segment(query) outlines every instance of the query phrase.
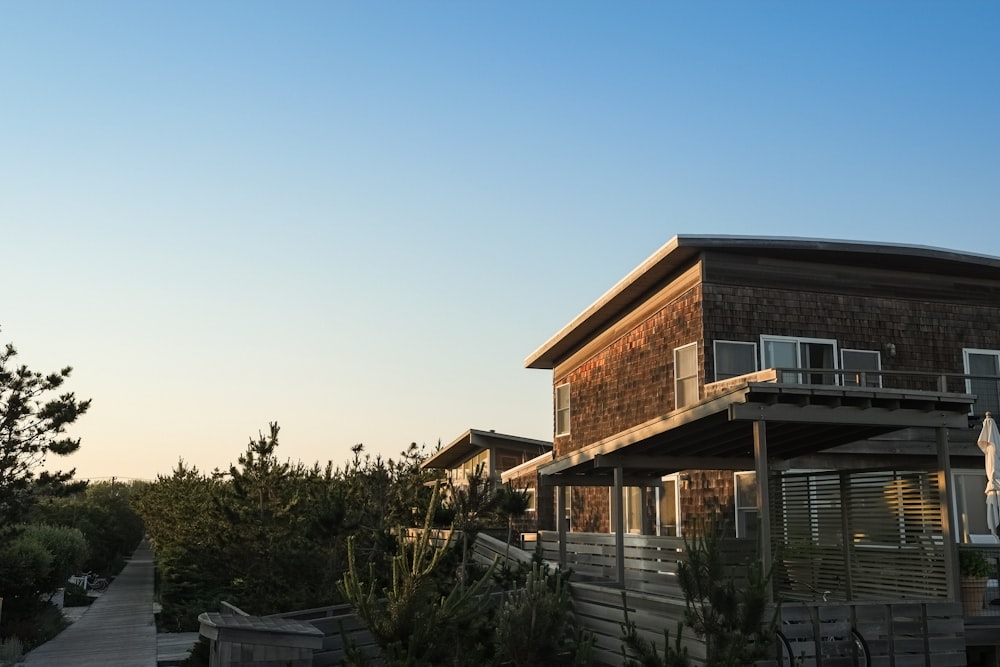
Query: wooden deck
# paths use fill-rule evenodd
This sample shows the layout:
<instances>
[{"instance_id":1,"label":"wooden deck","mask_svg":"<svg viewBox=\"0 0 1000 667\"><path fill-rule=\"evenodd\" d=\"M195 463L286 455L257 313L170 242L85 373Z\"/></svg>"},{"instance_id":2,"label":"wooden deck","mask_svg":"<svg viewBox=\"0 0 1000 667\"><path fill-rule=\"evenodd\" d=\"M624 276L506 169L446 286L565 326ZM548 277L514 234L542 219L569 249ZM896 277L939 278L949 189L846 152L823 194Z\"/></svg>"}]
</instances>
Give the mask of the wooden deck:
<instances>
[{"instance_id":1,"label":"wooden deck","mask_svg":"<svg viewBox=\"0 0 1000 667\"><path fill-rule=\"evenodd\" d=\"M153 601L154 553L145 541L137 549L122 572L83 615L55 638L30 652L21 664L27 667L156 667L158 663L158 637L154 620ZM164 664L176 664L176 657L182 650L175 635L163 635ZM184 633L188 648L197 640L197 633Z\"/></svg>"}]
</instances>

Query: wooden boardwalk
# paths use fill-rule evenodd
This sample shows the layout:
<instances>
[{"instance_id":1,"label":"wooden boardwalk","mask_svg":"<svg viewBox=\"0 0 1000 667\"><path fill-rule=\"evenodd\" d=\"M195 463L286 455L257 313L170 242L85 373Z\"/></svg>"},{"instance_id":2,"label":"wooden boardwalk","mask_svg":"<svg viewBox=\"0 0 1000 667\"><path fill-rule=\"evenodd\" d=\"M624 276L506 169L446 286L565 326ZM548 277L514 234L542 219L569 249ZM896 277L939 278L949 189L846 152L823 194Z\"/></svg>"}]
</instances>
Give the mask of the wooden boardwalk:
<instances>
[{"instance_id":1,"label":"wooden boardwalk","mask_svg":"<svg viewBox=\"0 0 1000 667\"><path fill-rule=\"evenodd\" d=\"M29 667L157 667L157 635L153 610L154 554L149 545L144 541L137 549L121 573L80 618L52 640L30 652L22 664Z\"/></svg>"}]
</instances>

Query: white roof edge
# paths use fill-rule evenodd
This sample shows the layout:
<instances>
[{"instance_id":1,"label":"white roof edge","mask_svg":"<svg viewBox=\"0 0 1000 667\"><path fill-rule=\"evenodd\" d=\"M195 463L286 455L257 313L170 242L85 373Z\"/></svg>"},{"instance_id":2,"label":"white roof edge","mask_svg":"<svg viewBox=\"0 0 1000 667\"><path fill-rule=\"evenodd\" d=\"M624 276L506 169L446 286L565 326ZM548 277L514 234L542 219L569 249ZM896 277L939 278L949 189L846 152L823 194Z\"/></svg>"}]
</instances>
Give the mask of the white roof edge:
<instances>
[{"instance_id":1,"label":"white roof edge","mask_svg":"<svg viewBox=\"0 0 1000 667\"><path fill-rule=\"evenodd\" d=\"M675 236L607 291L603 295L536 350L524 362L525 367L530 367L557 342L589 317L599 310L624 289L678 247L681 236Z\"/></svg>"},{"instance_id":2,"label":"white roof edge","mask_svg":"<svg viewBox=\"0 0 1000 667\"><path fill-rule=\"evenodd\" d=\"M958 262L988 264L1000 269L1000 257L977 253L939 248L931 246L875 241L866 241L784 236L698 235L680 235L675 236L629 273L524 360L525 368L544 368L535 365L571 332L597 313L616 297L665 258L681 247L696 248L704 250L749 247L796 248L847 252L851 251L917 257L930 257Z\"/></svg>"},{"instance_id":3,"label":"white roof edge","mask_svg":"<svg viewBox=\"0 0 1000 667\"><path fill-rule=\"evenodd\" d=\"M505 483L512 477L516 477L521 473L536 468L540 465L549 461L553 460L553 452L549 451L514 467L507 470L501 473L501 481Z\"/></svg>"}]
</instances>

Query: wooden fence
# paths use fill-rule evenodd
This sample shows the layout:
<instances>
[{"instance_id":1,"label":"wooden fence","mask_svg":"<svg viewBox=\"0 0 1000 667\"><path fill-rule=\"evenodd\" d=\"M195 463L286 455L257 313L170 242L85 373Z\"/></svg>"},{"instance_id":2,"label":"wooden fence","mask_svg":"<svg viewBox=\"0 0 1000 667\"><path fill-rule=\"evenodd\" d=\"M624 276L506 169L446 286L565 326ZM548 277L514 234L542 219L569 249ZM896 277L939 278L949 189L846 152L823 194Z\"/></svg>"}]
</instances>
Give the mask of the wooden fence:
<instances>
[{"instance_id":1,"label":"wooden fence","mask_svg":"<svg viewBox=\"0 0 1000 667\"><path fill-rule=\"evenodd\" d=\"M966 664L966 647L961 605L953 602L928 601L883 603L861 602L852 604L840 603L789 603L780 608L780 629L789 641L796 664L805 667L839 664L856 664L848 659L852 654L851 628L855 629L866 643L870 652L872 667L958 667Z\"/></svg>"},{"instance_id":2,"label":"wooden fence","mask_svg":"<svg viewBox=\"0 0 1000 667\"><path fill-rule=\"evenodd\" d=\"M625 535L624 555L625 590L656 594L683 601L683 595L677 579L677 564L685 558L685 542L683 538L639 535ZM566 568L574 572L574 580L617 581L617 572L615 535L598 533L567 533ZM746 567L755 556L755 546L752 540L725 539L720 541L725 563L730 566L738 585L746 581ZM539 535L543 556L547 561L558 562L559 556L558 532L540 531Z\"/></svg>"},{"instance_id":3,"label":"wooden fence","mask_svg":"<svg viewBox=\"0 0 1000 667\"><path fill-rule=\"evenodd\" d=\"M602 665L621 665L623 626L626 608L640 636L663 650L665 629L672 645L687 606L676 580L677 563L683 559L683 539L628 536L625 591L609 582L615 572L613 535L569 533L567 553L573 573L570 584L573 612L579 624L595 635L594 659ZM958 602L864 602L853 603L835 602L790 602L780 606L780 629L792 645L796 667L833 667L848 663L850 629L855 627L869 645L873 667L956 667L966 664L964 628L961 606ZM314 652L312 665L323 667L342 664L346 646L352 644L370 658L379 653L372 636L347 604L280 614L282 618L308 622L323 632L322 648ZM481 533L473 544L473 559L484 565L508 558L511 566L532 561L532 554ZM694 666L705 664L706 644L685 626L681 637ZM738 577L740 565L752 554L745 541L732 540L723 545ZM548 532L539 535L546 561L558 559L558 544L552 539L556 534ZM775 660L763 660L757 667L773 667ZM223 612L243 613L226 604ZM447 542L447 535L435 535L432 539Z\"/></svg>"},{"instance_id":4,"label":"wooden fence","mask_svg":"<svg viewBox=\"0 0 1000 667\"><path fill-rule=\"evenodd\" d=\"M668 630L672 644L686 606L676 575L678 563L685 559L683 539L632 535L625 536L625 589L617 588L614 535L569 532L566 545L567 565L573 572L570 587L575 615L580 624L596 635L595 657L606 664L621 665L621 639L626 607L640 637L653 642L663 651L663 631ZM966 664L964 622L960 603L936 600L914 601L884 600L852 602L790 602L780 607L781 629L792 643L797 667L829 667L845 663L850 653L850 628L856 628L868 643L873 667L950 667ZM755 555L753 543L745 540L724 540L721 544L738 586L745 575L745 566ZM688 627L683 629L683 642L694 665L704 664L707 649ZM548 531L539 534L545 559L558 560L558 534ZM777 656L777 645L771 648Z\"/></svg>"}]
</instances>

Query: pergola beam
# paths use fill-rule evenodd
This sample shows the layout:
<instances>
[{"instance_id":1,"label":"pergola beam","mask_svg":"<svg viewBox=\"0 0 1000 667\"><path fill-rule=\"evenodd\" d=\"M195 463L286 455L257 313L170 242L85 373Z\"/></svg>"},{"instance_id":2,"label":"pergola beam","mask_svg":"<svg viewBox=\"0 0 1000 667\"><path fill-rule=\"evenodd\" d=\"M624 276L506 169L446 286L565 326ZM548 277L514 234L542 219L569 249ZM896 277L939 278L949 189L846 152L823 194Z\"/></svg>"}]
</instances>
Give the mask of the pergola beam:
<instances>
[{"instance_id":1,"label":"pergola beam","mask_svg":"<svg viewBox=\"0 0 1000 667\"><path fill-rule=\"evenodd\" d=\"M728 458L656 455L603 454L595 456L594 463L596 468L612 468L616 466L623 466L632 470L669 470L673 472L683 470L750 470L754 468L754 459L750 457Z\"/></svg>"},{"instance_id":2,"label":"pergola beam","mask_svg":"<svg viewBox=\"0 0 1000 667\"><path fill-rule=\"evenodd\" d=\"M891 409L876 407L857 409L845 407L833 408L823 405L798 406L785 403L770 405L756 403L735 403L729 405L729 419L733 421L764 421L788 423L801 423L837 426L866 426L899 428L916 427L936 428L940 427L957 428L968 428L968 415L959 413L941 410L935 411L927 411L905 408Z\"/></svg>"}]
</instances>

